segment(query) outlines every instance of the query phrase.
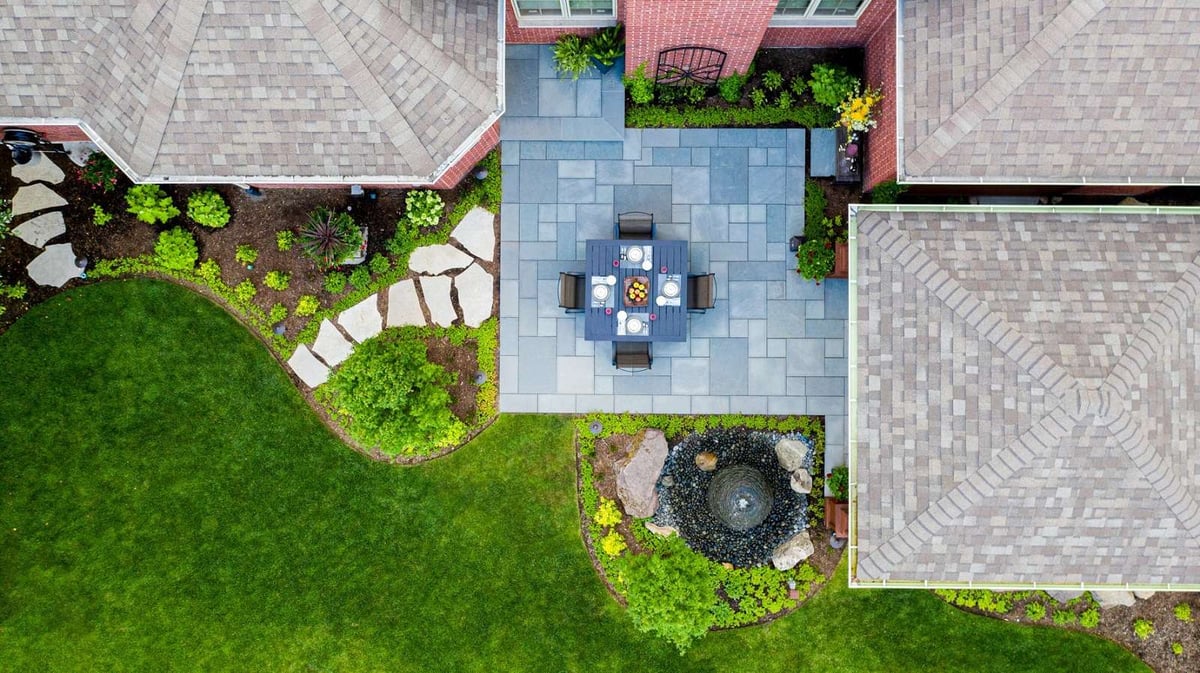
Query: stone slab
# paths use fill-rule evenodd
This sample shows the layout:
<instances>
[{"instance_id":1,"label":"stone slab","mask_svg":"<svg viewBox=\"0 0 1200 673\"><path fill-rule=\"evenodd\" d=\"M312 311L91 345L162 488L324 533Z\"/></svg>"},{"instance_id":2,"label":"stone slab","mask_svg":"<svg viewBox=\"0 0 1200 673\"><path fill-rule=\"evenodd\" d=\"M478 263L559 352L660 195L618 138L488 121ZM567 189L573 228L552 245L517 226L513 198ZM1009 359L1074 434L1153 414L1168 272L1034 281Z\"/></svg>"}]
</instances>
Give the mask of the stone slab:
<instances>
[{"instance_id":1,"label":"stone slab","mask_svg":"<svg viewBox=\"0 0 1200 673\"><path fill-rule=\"evenodd\" d=\"M395 327L412 325L421 326L427 324L416 292L414 281L410 279L406 279L395 284L388 289L388 309L385 323L389 327Z\"/></svg>"},{"instance_id":2,"label":"stone slab","mask_svg":"<svg viewBox=\"0 0 1200 673\"><path fill-rule=\"evenodd\" d=\"M31 279L41 285L60 287L73 278L80 277L81 271L75 264L76 256L70 243L63 243L49 246L27 266L27 271Z\"/></svg>"},{"instance_id":3,"label":"stone slab","mask_svg":"<svg viewBox=\"0 0 1200 673\"><path fill-rule=\"evenodd\" d=\"M324 319L321 324L317 337L312 347L313 352L331 367L336 367L353 353L353 345L341 334L330 320Z\"/></svg>"},{"instance_id":4,"label":"stone slab","mask_svg":"<svg viewBox=\"0 0 1200 673\"><path fill-rule=\"evenodd\" d=\"M419 247L410 256L409 269L414 272L420 274L436 275L453 270L463 269L472 263L471 257L454 246L447 244Z\"/></svg>"},{"instance_id":5,"label":"stone slab","mask_svg":"<svg viewBox=\"0 0 1200 673\"><path fill-rule=\"evenodd\" d=\"M493 261L495 254L495 245L494 214L480 207L476 207L471 210L454 229L452 233L452 238L460 243L475 257L485 261Z\"/></svg>"},{"instance_id":6,"label":"stone slab","mask_svg":"<svg viewBox=\"0 0 1200 673\"><path fill-rule=\"evenodd\" d=\"M41 184L34 184L19 188L12 200L12 214L16 216L48 209L62 207L68 204L65 200L48 187Z\"/></svg>"},{"instance_id":7,"label":"stone slab","mask_svg":"<svg viewBox=\"0 0 1200 673\"><path fill-rule=\"evenodd\" d=\"M41 248L49 241L65 233L66 229L62 213L58 211L53 211L26 221L14 229L13 233L20 239L33 246Z\"/></svg>"},{"instance_id":8,"label":"stone slab","mask_svg":"<svg viewBox=\"0 0 1200 673\"><path fill-rule=\"evenodd\" d=\"M811 155L809 173L811 177L831 177L835 174L836 152L836 130L831 128L813 128L811 132Z\"/></svg>"},{"instance_id":9,"label":"stone slab","mask_svg":"<svg viewBox=\"0 0 1200 673\"><path fill-rule=\"evenodd\" d=\"M419 277L421 291L432 322L441 326L450 326L457 318L450 296L451 279L444 276Z\"/></svg>"},{"instance_id":10,"label":"stone slab","mask_svg":"<svg viewBox=\"0 0 1200 673\"><path fill-rule=\"evenodd\" d=\"M48 157L44 153L36 152L28 163L21 165L13 165L12 176L26 183L35 182L45 182L53 184L60 184L65 177L64 172Z\"/></svg>"},{"instance_id":11,"label":"stone slab","mask_svg":"<svg viewBox=\"0 0 1200 673\"><path fill-rule=\"evenodd\" d=\"M305 344L300 344L288 362L289 367L308 387L314 388L326 382L330 371L328 367L315 357Z\"/></svg>"},{"instance_id":12,"label":"stone slab","mask_svg":"<svg viewBox=\"0 0 1200 673\"><path fill-rule=\"evenodd\" d=\"M494 294L494 278L478 264L474 264L454 278L454 286L457 291L459 306L461 310L464 323L470 327L477 327L491 316Z\"/></svg>"},{"instance_id":13,"label":"stone slab","mask_svg":"<svg viewBox=\"0 0 1200 673\"><path fill-rule=\"evenodd\" d=\"M337 321L348 334L356 341L360 343L375 336L383 330L383 319L378 307L378 294L372 294L361 302L344 311L338 316Z\"/></svg>"}]
</instances>

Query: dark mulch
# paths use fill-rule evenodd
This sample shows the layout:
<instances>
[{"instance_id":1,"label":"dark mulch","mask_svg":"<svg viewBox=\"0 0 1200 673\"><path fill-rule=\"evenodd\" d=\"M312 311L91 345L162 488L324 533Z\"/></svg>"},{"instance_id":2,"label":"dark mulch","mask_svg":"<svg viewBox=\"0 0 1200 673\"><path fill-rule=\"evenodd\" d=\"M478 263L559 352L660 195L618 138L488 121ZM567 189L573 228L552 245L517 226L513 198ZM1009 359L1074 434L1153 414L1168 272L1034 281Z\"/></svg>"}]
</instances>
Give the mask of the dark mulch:
<instances>
[{"instance_id":1,"label":"dark mulch","mask_svg":"<svg viewBox=\"0 0 1200 673\"><path fill-rule=\"evenodd\" d=\"M454 376L454 382L447 388L451 396L451 412L469 426L474 425L476 418L476 386L473 381L475 373L479 370L476 352L473 341L469 341L463 346L454 346L447 338L433 338L427 340L427 356L430 361L442 366Z\"/></svg>"}]
</instances>

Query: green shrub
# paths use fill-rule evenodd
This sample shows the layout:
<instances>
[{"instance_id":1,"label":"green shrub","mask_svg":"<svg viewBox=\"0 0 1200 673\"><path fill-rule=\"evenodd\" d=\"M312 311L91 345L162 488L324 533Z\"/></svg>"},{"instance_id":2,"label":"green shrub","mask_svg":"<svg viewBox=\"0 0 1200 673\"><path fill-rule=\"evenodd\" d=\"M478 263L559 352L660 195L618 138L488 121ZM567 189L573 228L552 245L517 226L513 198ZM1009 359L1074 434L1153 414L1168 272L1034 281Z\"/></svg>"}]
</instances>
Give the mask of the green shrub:
<instances>
[{"instance_id":1,"label":"green shrub","mask_svg":"<svg viewBox=\"0 0 1200 673\"><path fill-rule=\"evenodd\" d=\"M722 99L731 104L736 104L740 102L743 96L743 90L749 78L749 76L735 71L732 75L719 80L718 85L718 92Z\"/></svg>"},{"instance_id":2,"label":"green shrub","mask_svg":"<svg viewBox=\"0 0 1200 673\"><path fill-rule=\"evenodd\" d=\"M319 397L334 417L340 420L352 438L368 447L377 447L387 455L427 454L438 449L455 445L465 437L466 427L450 410L451 399L446 387L454 381L452 375L439 365L429 362L423 339L398 333L389 333L363 342L318 391Z\"/></svg>"},{"instance_id":3,"label":"green shrub","mask_svg":"<svg viewBox=\"0 0 1200 673\"><path fill-rule=\"evenodd\" d=\"M784 80L783 76L778 71L770 70L763 73L762 82L764 88L771 92L777 91L783 86Z\"/></svg>"},{"instance_id":4,"label":"green shrub","mask_svg":"<svg viewBox=\"0 0 1200 673\"><path fill-rule=\"evenodd\" d=\"M573 80L577 80L585 73L593 67L588 47L580 36L572 34L564 34L559 37L553 48L553 54L556 70L561 77L569 75Z\"/></svg>"},{"instance_id":5,"label":"green shrub","mask_svg":"<svg viewBox=\"0 0 1200 673\"><path fill-rule=\"evenodd\" d=\"M356 289L362 289L370 286L371 277L369 268L361 265L354 268L349 275L349 284Z\"/></svg>"},{"instance_id":6,"label":"green shrub","mask_svg":"<svg viewBox=\"0 0 1200 673\"><path fill-rule=\"evenodd\" d=\"M246 244L241 244L237 246L235 253L235 260L239 263L248 266L253 264L258 259L259 253L253 246Z\"/></svg>"},{"instance_id":7,"label":"green shrub","mask_svg":"<svg viewBox=\"0 0 1200 673\"><path fill-rule=\"evenodd\" d=\"M405 217L411 227L417 231L434 227L440 222L444 209L444 203L440 195L431 190L410 190L405 197Z\"/></svg>"},{"instance_id":8,"label":"green shrub","mask_svg":"<svg viewBox=\"0 0 1200 673\"><path fill-rule=\"evenodd\" d=\"M810 178L805 181L804 205L805 217L805 236L809 239L820 238L824 233L821 229L821 224L825 218L825 213L827 206L827 198L823 184Z\"/></svg>"},{"instance_id":9,"label":"green shrub","mask_svg":"<svg viewBox=\"0 0 1200 673\"><path fill-rule=\"evenodd\" d=\"M271 323L276 323L281 322L288 317L288 311L287 307L280 303L274 303L271 307L268 314L268 318Z\"/></svg>"},{"instance_id":10,"label":"green shrub","mask_svg":"<svg viewBox=\"0 0 1200 673\"><path fill-rule=\"evenodd\" d=\"M303 295L299 297L295 311L295 315L303 317L314 315L320 306L316 297L312 295Z\"/></svg>"},{"instance_id":11,"label":"green shrub","mask_svg":"<svg viewBox=\"0 0 1200 673\"><path fill-rule=\"evenodd\" d=\"M1041 621L1046 615L1046 608L1041 602L1031 602L1025 605L1025 613L1027 618L1034 621Z\"/></svg>"},{"instance_id":12,"label":"green shrub","mask_svg":"<svg viewBox=\"0 0 1200 673\"><path fill-rule=\"evenodd\" d=\"M792 93L798 98L802 96L808 88L804 78L798 75L791 80L789 87Z\"/></svg>"},{"instance_id":13,"label":"green shrub","mask_svg":"<svg viewBox=\"0 0 1200 673\"><path fill-rule=\"evenodd\" d=\"M704 86L696 85L690 85L685 90L685 99L690 103L694 105L701 103L707 96L707 92Z\"/></svg>"},{"instance_id":14,"label":"green shrub","mask_svg":"<svg viewBox=\"0 0 1200 673\"><path fill-rule=\"evenodd\" d=\"M14 217L13 215L11 201L7 199L0 199L0 233L0 240L2 240L7 233Z\"/></svg>"},{"instance_id":15,"label":"green shrub","mask_svg":"<svg viewBox=\"0 0 1200 673\"><path fill-rule=\"evenodd\" d=\"M290 274L282 271L274 270L266 274L263 282L265 286L273 290L280 291L284 291L288 289L290 282Z\"/></svg>"},{"instance_id":16,"label":"green shrub","mask_svg":"<svg viewBox=\"0 0 1200 673\"><path fill-rule=\"evenodd\" d=\"M391 264L388 258L381 254L376 254L370 258L368 265L371 273L373 274L380 275L388 272L391 268Z\"/></svg>"},{"instance_id":17,"label":"green shrub","mask_svg":"<svg viewBox=\"0 0 1200 673\"><path fill-rule=\"evenodd\" d=\"M694 107L676 108L646 105L626 107L626 125L632 128L714 128L771 126L789 124L807 128L829 127L836 121L837 115L832 109L817 105L806 105L783 110L775 106L764 106L757 108L731 107Z\"/></svg>"},{"instance_id":18,"label":"green shrub","mask_svg":"<svg viewBox=\"0 0 1200 673\"><path fill-rule=\"evenodd\" d=\"M1099 625L1101 617L1099 608L1096 606L1092 606L1082 612L1079 618L1079 622L1082 627L1089 629L1094 629Z\"/></svg>"},{"instance_id":19,"label":"green shrub","mask_svg":"<svg viewBox=\"0 0 1200 673\"><path fill-rule=\"evenodd\" d=\"M655 82L646 73L647 63L641 62L633 72L622 77L622 81L629 95L632 102L638 105L646 105L654 101L655 91Z\"/></svg>"},{"instance_id":20,"label":"green shrub","mask_svg":"<svg viewBox=\"0 0 1200 673\"><path fill-rule=\"evenodd\" d=\"M686 652L694 640L703 636L714 623L715 617L712 608L715 599L717 583L709 561L702 556L686 548L675 536L664 542L664 549L652 555L631 556L623 574L628 616L639 631L656 634L675 645L681 653Z\"/></svg>"},{"instance_id":21,"label":"green shrub","mask_svg":"<svg viewBox=\"0 0 1200 673\"><path fill-rule=\"evenodd\" d=\"M828 475L826 483L831 493L832 497L839 501L844 501L848 500L849 477L847 465L835 466Z\"/></svg>"},{"instance_id":22,"label":"green shrub","mask_svg":"<svg viewBox=\"0 0 1200 673\"><path fill-rule=\"evenodd\" d=\"M818 64L813 67L809 84L814 100L818 103L832 108L837 106L849 97L860 85L859 79L848 73L844 67Z\"/></svg>"},{"instance_id":23,"label":"green shrub","mask_svg":"<svg viewBox=\"0 0 1200 673\"><path fill-rule=\"evenodd\" d=\"M341 263L355 252L362 243L362 234L348 213L334 210L321 206L309 214L308 220L299 233L300 244L303 252L323 269L331 267Z\"/></svg>"},{"instance_id":24,"label":"green shrub","mask_svg":"<svg viewBox=\"0 0 1200 673\"><path fill-rule=\"evenodd\" d=\"M27 295L28 289L26 285L20 282L9 284L0 282L0 297L5 297L11 299L19 300L24 299Z\"/></svg>"},{"instance_id":25,"label":"green shrub","mask_svg":"<svg viewBox=\"0 0 1200 673\"><path fill-rule=\"evenodd\" d=\"M92 214L92 221L93 225L100 227L107 225L113 219L113 215L104 210L104 208L98 204L94 204L91 206Z\"/></svg>"},{"instance_id":26,"label":"green shrub","mask_svg":"<svg viewBox=\"0 0 1200 673\"><path fill-rule=\"evenodd\" d=\"M611 527L617 525L623 518L621 511L617 507L614 501L606 498L600 498L599 504L596 514L592 517L594 522L598 525L605 528Z\"/></svg>"},{"instance_id":27,"label":"green shrub","mask_svg":"<svg viewBox=\"0 0 1200 673\"><path fill-rule=\"evenodd\" d=\"M794 102L791 95L788 91L784 91L779 94L777 105L781 110L790 110Z\"/></svg>"},{"instance_id":28,"label":"green shrub","mask_svg":"<svg viewBox=\"0 0 1200 673\"><path fill-rule=\"evenodd\" d=\"M1133 630L1136 637L1140 640L1147 640L1155 631L1152 621L1144 618L1138 618L1133 623Z\"/></svg>"},{"instance_id":29,"label":"green shrub","mask_svg":"<svg viewBox=\"0 0 1200 673\"><path fill-rule=\"evenodd\" d=\"M168 269L183 271L189 271L193 269L198 259L198 249L192 234L177 227L170 230L161 232L158 237L155 247L155 258L157 262Z\"/></svg>"},{"instance_id":30,"label":"green shrub","mask_svg":"<svg viewBox=\"0 0 1200 673\"><path fill-rule=\"evenodd\" d=\"M335 271L326 274L323 282L323 286L326 291L332 294L338 294L345 291L348 279L345 273Z\"/></svg>"},{"instance_id":31,"label":"green shrub","mask_svg":"<svg viewBox=\"0 0 1200 673\"><path fill-rule=\"evenodd\" d=\"M239 302L243 304L249 304L257 294L257 290L252 280L246 279L234 287L234 295Z\"/></svg>"},{"instance_id":32,"label":"green shrub","mask_svg":"<svg viewBox=\"0 0 1200 673\"><path fill-rule=\"evenodd\" d=\"M83 181L94 189L99 189L106 194L116 188L118 177L118 169L108 156L100 152L92 152L87 158L84 165L80 170L80 176Z\"/></svg>"},{"instance_id":33,"label":"green shrub","mask_svg":"<svg viewBox=\"0 0 1200 673\"><path fill-rule=\"evenodd\" d=\"M212 228L220 228L226 226L230 219L230 210L222 196L214 190L208 189L191 193L188 199L187 208L188 217L198 224Z\"/></svg>"},{"instance_id":34,"label":"green shrub","mask_svg":"<svg viewBox=\"0 0 1200 673\"><path fill-rule=\"evenodd\" d=\"M125 198L128 207L127 211L135 215L137 219L148 224L165 223L181 213L175 206L171 198L159 185L151 184L143 184L131 187L127 192Z\"/></svg>"},{"instance_id":35,"label":"green shrub","mask_svg":"<svg viewBox=\"0 0 1200 673\"><path fill-rule=\"evenodd\" d=\"M876 204L889 204L896 203L901 195L908 190L908 186L901 185L894 180L887 180L876 185L870 192L870 202Z\"/></svg>"},{"instance_id":36,"label":"green shrub","mask_svg":"<svg viewBox=\"0 0 1200 673\"><path fill-rule=\"evenodd\" d=\"M587 53L598 62L606 67L610 67L624 54L625 46L621 23L616 25L600 29L589 38L585 46Z\"/></svg>"},{"instance_id":37,"label":"green shrub","mask_svg":"<svg viewBox=\"0 0 1200 673\"><path fill-rule=\"evenodd\" d=\"M1183 655L1184 650L1183 646L1181 642L1176 641L1171 644L1171 650L1174 655L1178 657Z\"/></svg>"},{"instance_id":38,"label":"green shrub","mask_svg":"<svg viewBox=\"0 0 1200 673\"><path fill-rule=\"evenodd\" d=\"M1077 619L1077 615L1073 611L1067 610L1055 610L1052 616L1054 624L1062 626L1070 625L1076 623Z\"/></svg>"},{"instance_id":39,"label":"green shrub","mask_svg":"<svg viewBox=\"0 0 1200 673\"><path fill-rule=\"evenodd\" d=\"M1186 603L1181 603L1174 606L1174 614L1178 621L1185 622L1185 623L1193 621L1193 619L1190 605Z\"/></svg>"},{"instance_id":40,"label":"green shrub","mask_svg":"<svg viewBox=\"0 0 1200 673\"><path fill-rule=\"evenodd\" d=\"M276 237L277 249L282 252L286 252L291 250L297 242L296 234L290 230L283 230L276 233Z\"/></svg>"},{"instance_id":41,"label":"green shrub","mask_svg":"<svg viewBox=\"0 0 1200 673\"><path fill-rule=\"evenodd\" d=\"M756 108L761 108L765 105L767 98L766 94L762 89L756 88L750 91L749 97L753 106Z\"/></svg>"},{"instance_id":42,"label":"green shrub","mask_svg":"<svg viewBox=\"0 0 1200 673\"><path fill-rule=\"evenodd\" d=\"M222 271L218 262L212 259L208 259L201 262L197 272L198 276L211 284L216 282L221 279L221 275Z\"/></svg>"}]
</instances>

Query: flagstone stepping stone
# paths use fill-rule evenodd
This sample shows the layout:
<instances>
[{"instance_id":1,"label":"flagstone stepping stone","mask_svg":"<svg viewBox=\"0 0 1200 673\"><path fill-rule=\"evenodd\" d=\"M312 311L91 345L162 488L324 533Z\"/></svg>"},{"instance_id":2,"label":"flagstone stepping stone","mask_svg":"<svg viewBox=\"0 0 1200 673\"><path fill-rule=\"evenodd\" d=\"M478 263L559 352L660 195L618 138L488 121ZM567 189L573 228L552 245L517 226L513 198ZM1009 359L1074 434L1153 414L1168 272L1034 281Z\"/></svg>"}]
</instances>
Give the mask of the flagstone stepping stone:
<instances>
[{"instance_id":1,"label":"flagstone stepping stone","mask_svg":"<svg viewBox=\"0 0 1200 673\"><path fill-rule=\"evenodd\" d=\"M64 172L51 160L41 152L33 154L32 160L22 165L18 164L13 166L12 175L26 183L41 181L53 184L58 184L62 182L65 176Z\"/></svg>"},{"instance_id":2,"label":"flagstone stepping stone","mask_svg":"<svg viewBox=\"0 0 1200 673\"><path fill-rule=\"evenodd\" d=\"M335 367L342 363L353 352L353 346L337 329L330 320L326 319L321 322L317 338L314 343L312 349L322 360L331 367Z\"/></svg>"},{"instance_id":3,"label":"flagstone stepping stone","mask_svg":"<svg viewBox=\"0 0 1200 673\"><path fill-rule=\"evenodd\" d=\"M458 292L458 301L462 314L464 323L470 327L477 327L491 316L494 284L492 275L477 264L473 264L467 270L455 277L454 285Z\"/></svg>"},{"instance_id":4,"label":"flagstone stepping stone","mask_svg":"<svg viewBox=\"0 0 1200 673\"><path fill-rule=\"evenodd\" d=\"M66 229L62 213L58 211L47 213L26 221L14 229L14 233L22 240L29 244L41 248L49 241L65 233Z\"/></svg>"},{"instance_id":5,"label":"flagstone stepping stone","mask_svg":"<svg viewBox=\"0 0 1200 673\"><path fill-rule=\"evenodd\" d=\"M388 327L394 327L412 325L422 326L426 324L425 318L418 298L413 280L409 279L396 283L388 289L388 308L386 322Z\"/></svg>"},{"instance_id":6,"label":"flagstone stepping stone","mask_svg":"<svg viewBox=\"0 0 1200 673\"><path fill-rule=\"evenodd\" d=\"M473 263L471 257L457 248L448 244L419 247L411 254L409 262L409 270L419 274L436 275L452 270L462 269Z\"/></svg>"},{"instance_id":7,"label":"flagstone stepping stone","mask_svg":"<svg viewBox=\"0 0 1200 673\"><path fill-rule=\"evenodd\" d=\"M67 205L66 201L49 188L41 184L35 184L19 188L12 200L12 214L15 216L53 208L57 208Z\"/></svg>"},{"instance_id":8,"label":"flagstone stepping stone","mask_svg":"<svg viewBox=\"0 0 1200 673\"><path fill-rule=\"evenodd\" d=\"M45 250L26 267L31 279L41 285L61 287L71 279L80 277L82 271L76 264L76 256L70 243L46 246Z\"/></svg>"},{"instance_id":9,"label":"flagstone stepping stone","mask_svg":"<svg viewBox=\"0 0 1200 673\"><path fill-rule=\"evenodd\" d=\"M380 333L383 327L383 319L379 311L377 294L373 294L357 304L346 310L338 316L337 321L352 338L360 343Z\"/></svg>"},{"instance_id":10,"label":"flagstone stepping stone","mask_svg":"<svg viewBox=\"0 0 1200 673\"><path fill-rule=\"evenodd\" d=\"M295 352L288 361L288 365L305 384L311 388L315 388L327 381L330 371L328 367L315 357L306 345L300 344Z\"/></svg>"},{"instance_id":11,"label":"flagstone stepping stone","mask_svg":"<svg viewBox=\"0 0 1200 673\"><path fill-rule=\"evenodd\" d=\"M485 261L493 261L495 247L494 214L480 207L475 207L462 219L460 223L452 232L452 237L460 243L474 256Z\"/></svg>"},{"instance_id":12,"label":"flagstone stepping stone","mask_svg":"<svg viewBox=\"0 0 1200 673\"><path fill-rule=\"evenodd\" d=\"M419 278L422 293L432 321L436 324L442 326L450 326L457 317L453 307L450 294L451 282L450 278L443 276L434 276Z\"/></svg>"}]
</instances>

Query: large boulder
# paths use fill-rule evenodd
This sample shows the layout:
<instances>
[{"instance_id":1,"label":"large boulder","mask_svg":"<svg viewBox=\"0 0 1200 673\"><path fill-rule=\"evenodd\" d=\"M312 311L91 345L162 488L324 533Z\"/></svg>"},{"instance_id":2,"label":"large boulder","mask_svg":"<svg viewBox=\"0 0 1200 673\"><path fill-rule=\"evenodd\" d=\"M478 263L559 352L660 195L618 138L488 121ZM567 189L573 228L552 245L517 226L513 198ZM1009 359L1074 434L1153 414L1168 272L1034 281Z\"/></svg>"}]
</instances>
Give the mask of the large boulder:
<instances>
[{"instance_id":1,"label":"large boulder","mask_svg":"<svg viewBox=\"0 0 1200 673\"><path fill-rule=\"evenodd\" d=\"M790 485L792 490L800 494L807 494L811 493L813 483L811 474L807 470L801 469L791 473L790 480Z\"/></svg>"},{"instance_id":2,"label":"large boulder","mask_svg":"<svg viewBox=\"0 0 1200 673\"><path fill-rule=\"evenodd\" d=\"M646 523L647 530L656 535L664 537L669 537L679 532L675 527L659 525L651 521Z\"/></svg>"},{"instance_id":3,"label":"large boulder","mask_svg":"<svg viewBox=\"0 0 1200 673\"><path fill-rule=\"evenodd\" d=\"M790 439L780 439L775 446L775 453L780 464L785 471L793 472L805 469L805 463L808 452L808 447L801 441Z\"/></svg>"},{"instance_id":4,"label":"large boulder","mask_svg":"<svg viewBox=\"0 0 1200 673\"><path fill-rule=\"evenodd\" d=\"M1147 600L1153 597L1157 592L1152 590L1146 591L1139 591L1135 590L1133 593L1136 599L1141 600Z\"/></svg>"},{"instance_id":5,"label":"large boulder","mask_svg":"<svg viewBox=\"0 0 1200 673\"><path fill-rule=\"evenodd\" d=\"M1065 604L1069 601L1081 596L1083 592L1082 590L1049 590L1045 592L1052 597L1058 604Z\"/></svg>"},{"instance_id":6,"label":"large boulder","mask_svg":"<svg viewBox=\"0 0 1200 673\"><path fill-rule=\"evenodd\" d=\"M1101 608L1108 608L1118 606L1133 606L1136 601L1133 593L1129 591L1114 590L1116 591L1093 591L1092 595Z\"/></svg>"},{"instance_id":7,"label":"large boulder","mask_svg":"<svg viewBox=\"0 0 1200 673\"><path fill-rule=\"evenodd\" d=\"M798 533L782 543L772 552L771 564L779 570L786 570L791 569L811 556L815 550L808 530Z\"/></svg>"},{"instance_id":8,"label":"large boulder","mask_svg":"<svg viewBox=\"0 0 1200 673\"><path fill-rule=\"evenodd\" d=\"M653 515L658 503L656 484L665 462L668 450L667 442L662 431L655 429L648 429L643 433L640 443L630 459L620 470L617 476L617 494L626 513L637 518L649 517Z\"/></svg>"}]
</instances>

